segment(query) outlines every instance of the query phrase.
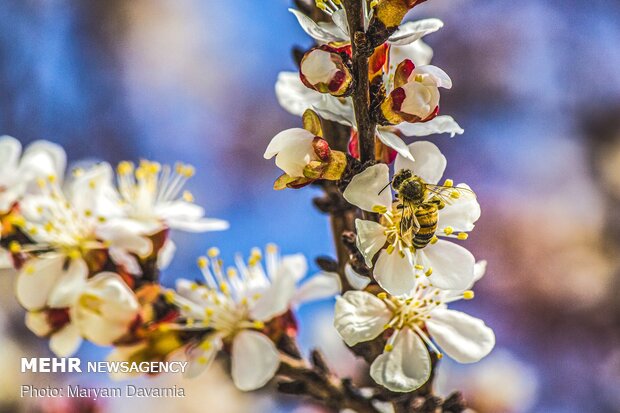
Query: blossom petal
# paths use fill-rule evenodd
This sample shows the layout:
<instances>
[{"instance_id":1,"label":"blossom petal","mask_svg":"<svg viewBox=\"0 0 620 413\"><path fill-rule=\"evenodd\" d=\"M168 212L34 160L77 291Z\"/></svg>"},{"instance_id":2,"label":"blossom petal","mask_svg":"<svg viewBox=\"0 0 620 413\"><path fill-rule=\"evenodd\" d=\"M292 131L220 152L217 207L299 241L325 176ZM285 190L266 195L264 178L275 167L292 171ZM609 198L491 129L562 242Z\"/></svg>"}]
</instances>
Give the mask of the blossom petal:
<instances>
[{"instance_id":1,"label":"blossom petal","mask_svg":"<svg viewBox=\"0 0 620 413\"><path fill-rule=\"evenodd\" d=\"M379 206L389 210L392 205L392 196L391 189L388 187L390 182L389 169L386 164L381 163L367 168L362 172L354 176L345 190L343 194L344 198L350 203L357 206L366 211L373 211L373 207Z\"/></svg>"},{"instance_id":2,"label":"blossom petal","mask_svg":"<svg viewBox=\"0 0 620 413\"><path fill-rule=\"evenodd\" d=\"M356 241L358 249L364 257L366 265L370 267L374 266L372 261L377 252L381 250L387 241L387 237L385 234L385 227L378 223L366 220L356 219L355 223L357 234Z\"/></svg>"},{"instance_id":3,"label":"blossom petal","mask_svg":"<svg viewBox=\"0 0 620 413\"><path fill-rule=\"evenodd\" d=\"M290 255L286 255L280 258L280 262L276 274L271 276L275 278L282 276L287 276L293 278L297 282L301 280L306 274L308 270L308 266L306 257L302 254L292 254Z\"/></svg>"},{"instance_id":4,"label":"blossom petal","mask_svg":"<svg viewBox=\"0 0 620 413\"><path fill-rule=\"evenodd\" d=\"M274 317L283 314L289 309L296 290L296 275L300 269L298 267L299 261L290 260L286 262L282 260L276 275L272 280L271 285L265 290L260 293L260 297L255 301L250 310L251 315L253 319L263 321L269 321Z\"/></svg>"},{"instance_id":5,"label":"blossom petal","mask_svg":"<svg viewBox=\"0 0 620 413\"><path fill-rule=\"evenodd\" d=\"M69 184L68 197L74 209L81 212L88 211L95 215L108 216L107 209L102 207L110 205L109 199L115 197L116 192L113 186L112 181L114 174L111 166L107 162L102 162L85 170L79 175L74 177Z\"/></svg>"},{"instance_id":6,"label":"blossom petal","mask_svg":"<svg viewBox=\"0 0 620 413\"><path fill-rule=\"evenodd\" d=\"M393 295L401 295L410 293L415 286L415 272L413 259L409 250L403 250L404 256L395 251L390 254L384 249L380 254L375 266L374 273L375 278L379 285L389 293Z\"/></svg>"},{"instance_id":7,"label":"blossom petal","mask_svg":"<svg viewBox=\"0 0 620 413\"><path fill-rule=\"evenodd\" d=\"M53 174L57 179L62 180L64 176L66 164L66 155L64 149L60 146L52 142L40 140L34 142L28 146L25 150L20 163L20 173L29 174L32 176L42 176L46 177Z\"/></svg>"},{"instance_id":8,"label":"blossom petal","mask_svg":"<svg viewBox=\"0 0 620 413\"><path fill-rule=\"evenodd\" d=\"M296 305L312 301L320 300L333 297L341 292L341 286L339 276L337 273L329 272L320 272L312 277L298 288L293 299L293 304Z\"/></svg>"},{"instance_id":9,"label":"blossom petal","mask_svg":"<svg viewBox=\"0 0 620 413\"><path fill-rule=\"evenodd\" d=\"M221 219L203 218L205 213L204 208L196 204L180 200L170 202L156 207L156 215L160 216L169 228L190 232L201 232L225 230L229 228L228 222Z\"/></svg>"},{"instance_id":10,"label":"blossom petal","mask_svg":"<svg viewBox=\"0 0 620 413\"><path fill-rule=\"evenodd\" d=\"M446 309L436 309L431 314L431 318L426 322L426 326L432 338L439 346L444 351L452 358L457 361L463 363L472 363L478 361L490 353L495 344L495 336L493 330L485 325L483 321L479 319L458 311Z\"/></svg>"},{"instance_id":11,"label":"blossom petal","mask_svg":"<svg viewBox=\"0 0 620 413\"><path fill-rule=\"evenodd\" d=\"M47 335L51 332L52 328L48 321L48 316L46 310L42 311L30 311L26 313L25 320L25 324L27 328L39 337L43 337Z\"/></svg>"},{"instance_id":12,"label":"blossom petal","mask_svg":"<svg viewBox=\"0 0 620 413\"><path fill-rule=\"evenodd\" d=\"M159 252L157 259L157 265L160 270L166 269L172 261L174 257L177 248L175 243L171 239L167 239Z\"/></svg>"},{"instance_id":13,"label":"blossom petal","mask_svg":"<svg viewBox=\"0 0 620 413\"><path fill-rule=\"evenodd\" d=\"M427 122L420 122L412 123L404 122L396 126L399 131L406 136L426 136L434 134L438 134L449 133L453 137L458 134L459 136L465 132L452 117L447 115L440 115Z\"/></svg>"},{"instance_id":14,"label":"blossom petal","mask_svg":"<svg viewBox=\"0 0 620 413\"><path fill-rule=\"evenodd\" d=\"M42 308L47 304L47 300L57 281L63 273L63 267L65 259L64 255L48 255L30 259L26 262L18 275L16 290L16 295L18 300L22 306L29 310L34 310Z\"/></svg>"},{"instance_id":15,"label":"blossom petal","mask_svg":"<svg viewBox=\"0 0 620 413\"><path fill-rule=\"evenodd\" d=\"M372 364L370 370L371 377L378 383L390 390L396 392L410 392L420 387L429 380L431 369L430 356L426 347L419 336L407 328L399 332L394 343L392 351L381 354Z\"/></svg>"},{"instance_id":16,"label":"blossom petal","mask_svg":"<svg viewBox=\"0 0 620 413\"><path fill-rule=\"evenodd\" d=\"M347 263L344 270L346 278L349 283L351 287L357 290L362 290L370 284L371 280L369 277L361 275L354 270L351 265Z\"/></svg>"},{"instance_id":17,"label":"blossom petal","mask_svg":"<svg viewBox=\"0 0 620 413\"><path fill-rule=\"evenodd\" d=\"M336 35L330 30L317 24L315 21L298 10L290 8L289 11L294 14L303 30L310 36L314 39L320 42L325 43L335 42L343 40L343 39Z\"/></svg>"},{"instance_id":18,"label":"blossom petal","mask_svg":"<svg viewBox=\"0 0 620 413\"><path fill-rule=\"evenodd\" d=\"M341 40L349 36L348 22L347 21L346 14L344 9L339 9L334 12L331 17L334 23L337 27L342 33L337 33L334 31L331 32L338 35L338 36L342 35Z\"/></svg>"},{"instance_id":19,"label":"blossom petal","mask_svg":"<svg viewBox=\"0 0 620 413\"><path fill-rule=\"evenodd\" d=\"M7 135L0 137L0 170L3 171L7 170L16 169L20 155L22 150L22 146L20 142L16 139Z\"/></svg>"},{"instance_id":20,"label":"blossom petal","mask_svg":"<svg viewBox=\"0 0 620 413\"><path fill-rule=\"evenodd\" d=\"M97 228L97 235L104 240L109 242L111 247L120 249L137 254L142 257L145 257L151 254L152 250L152 242L147 238L138 233L135 228L127 224L126 220L113 220L101 225Z\"/></svg>"},{"instance_id":21,"label":"blossom petal","mask_svg":"<svg viewBox=\"0 0 620 413\"><path fill-rule=\"evenodd\" d=\"M413 74L424 74L428 75L433 79L433 83L438 87L449 89L452 87L452 82L449 76L441 69L435 66L431 65L426 65L422 66L419 66L415 68Z\"/></svg>"},{"instance_id":22,"label":"blossom petal","mask_svg":"<svg viewBox=\"0 0 620 413\"><path fill-rule=\"evenodd\" d=\"M395 170L408 169L428 183L431 184L437 184L444 172L447 164L447 160L436 145L428 141L418 141L409 145L409 149L415 159L415 163L397 154L394 166Z\"/></svg>"},{"instance_id":23,"label":"blossom petal","mask_svg":"<svg viewBox=\"0 0 620 413\"><path fill-rule=\"evenodd\" d=\"M323 94L307 87L302 83L298 72L280 72L275 87L276 94L279 104L286 110L293 115L302 116L305 111L311 108L315 110L322 118L340 123L349 126L353 125L354 117L352 103L350 98L337 98L328 94Z\"/></svg>"},{"instance_id":24,"label":"blossom petal","mask_svg":"<svg viewBox=\"0 0 620 413\"><path fill-rule=\"evenodd\" d=\"M263 334L258 332L247 330L243 330L235 336L232 347L232 375L233 381L237 388L243 391L250 391L263 387L275 375L280 363L279 354L273 342Z\"/></svg>"},{"instance_id":25,"label":"blossom petal","mask_svg":"<svg viewBox=\"0 0 620 413\"><path fill-rule=\"evenodd\" d=\"M442 289L457 290L464 290L471 284L474 276L474 272L475 258L468 250L461 246L454 243L443 240L439 241L416 252L420 257L419 263L425 267L425 271L431 269L433 274L429 277L433 285Z\"/></svg>"},{"instance_id":26,"label":"blossom petal","mask_svg":"<svg viewBox=\"0 0 620 413\"><path fill-rule=\"evenodd\" d=\"M199 345L188 348L187 355L188 366L184 373L184 377L189 378L195 378L205 371L212 364L223 345L221 338L217 334L212 334L202 341Z\"/></svg>"},{"instance_id":27,"label":"blossom petal","mask_svg":"<svg viewBox=\"0 0 620 413\"><path fill-rule=\"evenodd\" d=\"M69 307L74 304L75 300L85 285L88 274L88 268L86 262L80 258L72 259L67 269L58 280L55 286L49 295L47 303L50 308L64 308Z\"/></svg>"},{"instance_id":28,"label":"blossom petal","mask_svg":"<svg viewBox=\"0 0 620 413\"><path fill-rule=\"evenodd\" d=\"M380 141L387 146L394 150L400 155L412 161L415 161L408 147L404 141L398 135L378 127L377 131L377 135Z\"/></svg>"},{"instance_id":29,"label":"blossom petal","mask_svg":"<svg viewBox=\"0 0 620 413\"><path fill-rule=\"evenodd\" d=\"M213 231L221 231L229 229L229 224L227 221L213 218L202 218L197 220L177 218L172 218L167 220L168 226L173 229L189 232L193 232L197 233Z\"/></svg>"},{"instance_id":30,"label":"blossom petal","mask_svg":"<svg viewBox=\"0 0 620 413\"><path fill-rule=\"evenodd\" d=\"M475 226L475 222L480 218L481 212L480 206L475 196L471 193L471 197L462 196L457 199L452 199L450 204L438 212L438 235L447 228L451 229L450 234L454 236L459 232L467 232L473 230ZM465 184L458 184L457 188L464 188L470 190L469 186Z\"/></svg>"},{"instance_id":31,"label":"blossom petal","mask_svg":"<svg viewBox=\"0 0 620 413\"><path fill-rule=\"evenodd\" d=\"M388 40L391 45L405 45L414 42L428 34L435 32L442 28L444 24L441 20L434 18L430 18L417 21L404 23L400 25L397 31L392 34Z\"/></svg>"},{"instance_id":32,"label":"blossom petal","mask_svg":"<svg viewBox=\"0 0 620 413\"><path fill-rule=\"evenodd\" d=\"M474 269L474 282L478 281L485 275L487 267L487 261L485 260L481 260L477 262L476 263Z\"/></svg>"},{"instance_id":33,"label":"blossom petal","mask_svg":"<svg viewBox=\"0 0 620 413\"><path fill-rule=\"evenodd\" d=\"M76 325L69 323L50 337L49 347L59 357L68 357L74 354L79 348L82 342L82 338L79 330Z\"/></svg>"},{"instance_id":34,"label":"blossom petal","mask_svg":"<svg viewBox=\"0 0 620 413\"><path fill-rule=\"evenodd\" d=\"M87 284L78 298L76 303L71 309L71 319L78 327L83 337L99 345L110 345L127 333L135 321L140 311L140 306L134 293L119 275L111 272L103 272L88 280Z\"/></svg>"},{"instance_id":35,"label":"blossom petal","mask_svg":"<svg viewBox=\"0 0 620 413\"><path fill-rule=\"evenodd\" d=\"M314 150L313 143L315 136L310 132L300 128L293 128L278 133L270 142L264 154L264 159L269 159L276 155L275 164L291 177L299 177L303 176L304 169L308 163L316 158Z\"/></svg>"},{"instance_id":36,"label":"blossom petal","mask_svg":"<svg viewBox=\"0 0 620 413\"><path fill-rule=\"evenodd\" d=\"M401 46L393 45L390 48L390 62L392 62L387 75L393 75L398 64L405 60L409 59L417 66L430 64L433 56L433 49L420 39L410 44Z\"/></svg>"},{"instance_id":37,"label":"blossom petal","mask_svg":"<svg viewBox=\"0 0 620 413\"><path fill-rule=\"evenodd\" d=\"M388 309L383 301L372 294L364 291L348 291L342 296L337 298L335 307L334 326L347 345L353 346L361 342L369 341L377 337L385 330L384 326L388 323L392 316L392 312Z\"/></svg>"},{"instance_id":38,"label":"blossom petal","mask_svg":"<svg viewBox=\"0 0 620 413\"><path fill-rule=\"evenodd\" d=\"M11 254L9 251L1 247L0 248L0 270L8 269L13 268L13 262Z\"/></svg>"}]
</instances>

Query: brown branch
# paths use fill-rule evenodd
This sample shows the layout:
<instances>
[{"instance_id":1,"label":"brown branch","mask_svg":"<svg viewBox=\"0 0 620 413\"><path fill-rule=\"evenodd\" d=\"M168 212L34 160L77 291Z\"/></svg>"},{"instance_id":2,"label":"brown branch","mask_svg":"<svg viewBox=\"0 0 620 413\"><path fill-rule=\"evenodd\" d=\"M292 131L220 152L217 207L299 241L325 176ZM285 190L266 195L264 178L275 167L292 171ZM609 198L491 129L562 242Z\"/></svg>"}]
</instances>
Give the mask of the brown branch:
<instances>
[{"instance_id":1,"label":"brown branch","mask_svg":"<svg viewBox=\"0 0 620 413\"><path fill-rule=\"evenodd\" d=\"M312 353L312 363L283 354L281 354L281 362L278 374L282 380L278 384L279 391L286 394L299 395L304 395L337 412L347 409L351 409L359 413L375 413L379 411L373 407L371 399L364 397L358 389L354 387L349 379L342 379L330 372L322 355L319 351L315 350Z\"/></svg>"},{"instance_id":2,"label":"brown branch","mask_svg":"<svg viewBox=\"0 0 620 413\"><path fill-rule=\"evenodd\" d=\"M374 159L375 144L374 143L376 125L370 116L369 63L368 59L372 53L372 48L369 46L364 28L364 9L362 5L363 0L345 0L343 4L346 12L350 35L352 48L352 72L354 79L354 89L352 95L357 126L359 142L360 159L363 163Z\"/></svg>"}]
</instances>

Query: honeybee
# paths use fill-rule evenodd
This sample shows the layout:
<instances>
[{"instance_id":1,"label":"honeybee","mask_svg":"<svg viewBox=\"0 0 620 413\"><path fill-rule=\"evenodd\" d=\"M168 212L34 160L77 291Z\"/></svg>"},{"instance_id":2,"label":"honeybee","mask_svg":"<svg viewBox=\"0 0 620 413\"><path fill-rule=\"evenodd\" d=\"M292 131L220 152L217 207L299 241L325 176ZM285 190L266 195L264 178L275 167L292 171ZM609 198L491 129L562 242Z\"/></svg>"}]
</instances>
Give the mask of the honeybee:
<instances>
[{"instance_id":1,"label":"honeybee","mask_svg":"<svg viewBox=\"0 0 620 413\"><path fill-rule=\"evenodd\" d=\"M398 171L391 182L392 187L395 191L400 202L397 208L402 210L400 222L400 234L403 241L417 249L423 248L429 244L435 234L438 224L438 211L461 197L475 198L474 192L466 188L428 184L420 177L414 174L411 170L404 169Z\"/></svg>"}]
</instances>

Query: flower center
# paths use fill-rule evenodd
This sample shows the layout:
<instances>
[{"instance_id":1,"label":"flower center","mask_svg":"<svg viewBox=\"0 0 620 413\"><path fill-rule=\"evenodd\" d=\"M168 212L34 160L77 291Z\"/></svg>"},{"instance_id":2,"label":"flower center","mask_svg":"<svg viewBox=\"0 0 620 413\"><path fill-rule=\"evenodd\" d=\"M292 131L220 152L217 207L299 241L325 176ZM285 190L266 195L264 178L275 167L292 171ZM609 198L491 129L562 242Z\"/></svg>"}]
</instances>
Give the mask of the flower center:
<instances>
[{"instance_id":1,"label":"flower center","mask_svg":"<svg viewBox=\"0 0 620 413\"><path fill-rule=\"evenodd\" d=\"M187 180L194 175L195 169L189 165L177 163L173 169L169 164L162 167L159 163L143 160L137 168L132 162L123 161L117 166L118 186L122 198L121 203L129 208L129 215L134 218L145 219L156 218L154 207L159 204L170 202L181 198L187 202L193 202L193 196L187 191L181 192Z\"/></svg>"},{"instance_id":2,"label":"flower center","mask_svg":"<svg viewBox=\"0 0 620 413\"><path fill-rule=\"evenodd\" d=\"M440 359L442 354L426 333L425 324L427 320L431 319L433 310L444 307L449 303L463 299L469 300L474 298L474 292L470 290L455 294L451 294L434 287L429 284L420 282L416 287L415 291L408 297L399 297L389 296L385 293L380 293L376 296L383 301L388 309L392 312L392 317L384 327L385 330L394 329L385 346L385 351L392 351L394 343L400 331L407 328L418 334L428 347L436 353Z\"/></svg>"},{"instance_id":3,"label":"flower center","mask_svg":"<svg viewBox=\"0 0 620 413\"><path fill-rule=\"evenodd\" d=\"M56 176L50 176L46 179L38 179L38 184L43 194L41 203L35 206L36 217L32 218L28 217L19 219L16 224L39 243L24 249L31 252L53 249L61 251L68 256L74 258L81 256L87 251L105 247L104 243L97 240L95 230L97 223L105 221L104 217L95 215L91 209L78 209L69 202L58 185ZM91 181L90 185L94 187L97 183Z\"/></svg>"}]
</instances>

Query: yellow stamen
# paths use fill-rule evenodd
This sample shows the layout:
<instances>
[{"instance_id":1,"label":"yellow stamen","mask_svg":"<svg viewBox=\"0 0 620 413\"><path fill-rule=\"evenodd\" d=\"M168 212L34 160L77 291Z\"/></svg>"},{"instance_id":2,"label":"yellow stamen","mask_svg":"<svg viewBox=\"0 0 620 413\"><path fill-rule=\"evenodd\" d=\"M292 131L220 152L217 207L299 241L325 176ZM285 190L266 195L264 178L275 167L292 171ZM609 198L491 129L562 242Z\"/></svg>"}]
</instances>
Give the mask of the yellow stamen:
<instances>
[{"instance_id":1,"label":"yellow stamen","mask_svg":"<svg viewBox=\"0 0 620 413\"><path fill-rule=\"evenodd\" d=\"M473 299L475 295L473 290L468 290L463 293L463 297L465 300L469 300Z\"/></svg>"},{"instance_id":2,"label":"yellow stamen","mask_svg":"<svg viewBox=\"0 0 620 413\"><path fill-rule=\"evenodd\" d=\"M16 241L11 241L9 244L9 251L14 254L20 253L22 250L21 245Z\"/></svg>"},{"instance_id":3,"label":"yellow stamen","mask_svg":"<svg viewBox=\"0 0 620 413\"><path fill-rule=\"evenodd\" d=\"M372 211L376 213L383 214L384 214L387 212L387 208L384 206L378 205L376 205L372 207Z\"/></svg>"}]
</instances>

